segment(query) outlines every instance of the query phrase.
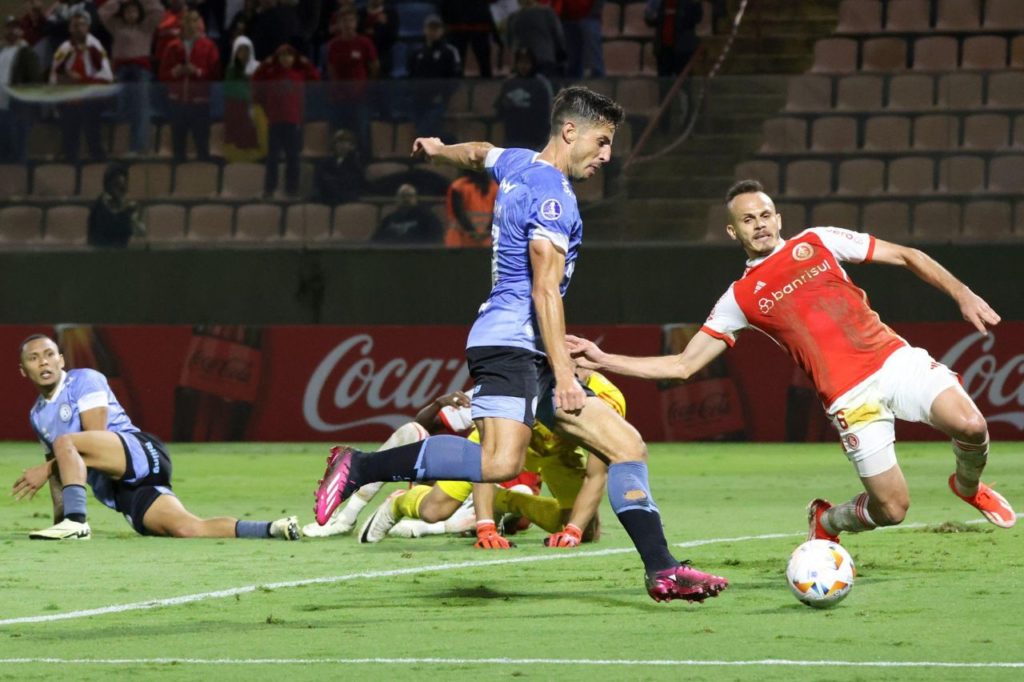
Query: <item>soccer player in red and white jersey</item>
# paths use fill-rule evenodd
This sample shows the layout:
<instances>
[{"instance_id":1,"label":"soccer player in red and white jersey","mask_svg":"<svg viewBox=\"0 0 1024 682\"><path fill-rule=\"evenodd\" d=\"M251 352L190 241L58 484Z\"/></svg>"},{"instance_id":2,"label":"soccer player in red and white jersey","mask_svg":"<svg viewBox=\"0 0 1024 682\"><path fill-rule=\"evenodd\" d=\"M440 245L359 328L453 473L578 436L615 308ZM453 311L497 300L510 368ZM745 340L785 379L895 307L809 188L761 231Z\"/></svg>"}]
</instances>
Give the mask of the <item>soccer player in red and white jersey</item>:
<instances>
[{"instance_id":1,"label":"soccer player in red and white jersey","mask_svg":"<svg viewBox=\"0 0 1024 682\"><path fill-rule=\"evenodd\" d=\"M1003 497L979 480L988 458L989 442L986 421L953 372L894 333L869 306L865 292L853 284L840 264L871 262L902 266L955 300L964 318L983 334L1001 320L989 305L938 263L919 250L876 239L870 235L833 227L812 227L787 240L781 237L781 216L759 182L748 180L737 182L726 195L732 221L725 231L742 246L748 257L746 270L718 301L701 330L678 355L642 358L608 354L586 339L569 336L566 344L581 366L650 379L687 379L733 345L739 332L750 327L766 334L791 355L810 377L866 490L849 501L835 506L820 498L808 505L809 537L836 540L841 531L857 532L902 523L909 506L908 487L895 456L894 418L926 423L950 436L957 466L948 483L954 494L981 511L990 522L1006 529L1016 524L1015 512Z\"/></svg>"}]
</instances>

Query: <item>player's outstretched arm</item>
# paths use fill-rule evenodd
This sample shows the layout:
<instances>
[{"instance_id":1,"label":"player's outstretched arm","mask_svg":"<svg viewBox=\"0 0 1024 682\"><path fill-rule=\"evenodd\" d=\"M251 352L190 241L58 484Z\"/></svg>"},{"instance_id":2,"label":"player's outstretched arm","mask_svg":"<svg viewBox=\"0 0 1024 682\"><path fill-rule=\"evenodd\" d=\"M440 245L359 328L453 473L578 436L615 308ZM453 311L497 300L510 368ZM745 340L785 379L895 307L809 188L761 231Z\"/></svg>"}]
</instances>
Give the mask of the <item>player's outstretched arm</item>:
<instances>
[{"instance_id":1,"label":"player's outstretched arm","mask_svg":"<svg viewBox=\"0 0 1024 682\"><path fill-rule=\"evenodd\" d=\"M988 335L987 327L997 325L1002 318L980 297L939 263L920 250L877 239L871 260L875 262L906 267L922 280L949 295L958 305L965 320L969 322L983 335Z\"/></svg>"},{"instance_id":2,"label":"player's outstretched arm","mask_svg":"<svg viewBox=\"0 0 1024 682\"><path fill-rule=\"evenodd\" d=\"M438 138L416 138L413 143L411 157L427 160L434 164L446 164L469 170L483 171L485 167L485 161L488 153L494 146L487 142L469 142L451 145L446 145Z\"/></svg>"},{"instance_id":3,"label":"player's outstretched arm","mask_svg":"<svg viewBox=\"0 0 1024 682\"><path fill-rule=\"evenodd\" d=\"M440 396L420 410L414 420L430 432L435 431L438 427L438 415L442 408L447 406L456 407L469 407L471 403L470 399L463 391L456 391Z\"/></svg>"},{"instance_id":4,"label":"player's outstretched arm","mask_svg":"<svg viewBox=\"0 0 1024 682\"><path fill-rule=\"evenodd\" d=\"M606 353L591 341L572 335L566 335L566 345L571 355L580 366L591 369L604 370L627 376L650 379L686 380L712 361L728 348L727 343L701 331L694 335L681 353L674 355L646 357L626 356Z\"/></svg>"}]
</instances>

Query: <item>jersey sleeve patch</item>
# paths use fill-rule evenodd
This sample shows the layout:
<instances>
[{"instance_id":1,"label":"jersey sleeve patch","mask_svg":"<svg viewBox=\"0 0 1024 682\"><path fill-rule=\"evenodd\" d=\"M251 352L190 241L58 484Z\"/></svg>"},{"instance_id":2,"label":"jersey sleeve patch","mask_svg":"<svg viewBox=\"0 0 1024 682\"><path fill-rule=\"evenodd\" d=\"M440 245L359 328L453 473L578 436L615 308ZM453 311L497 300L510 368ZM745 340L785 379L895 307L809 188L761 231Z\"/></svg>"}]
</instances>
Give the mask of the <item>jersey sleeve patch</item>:
<instances>
[{"instance_id":1,"label":"jersey sleeve patch","mask_svg":"<svg viewBox=\"0 0 1024 682\"><path fill-rule=\"evenodd\" d=\"M874 238L869 234L836 227L818 227L811 230L834 255L838 260L857 263L869 260L874 244Z\"/></svg>"}]
</instances>

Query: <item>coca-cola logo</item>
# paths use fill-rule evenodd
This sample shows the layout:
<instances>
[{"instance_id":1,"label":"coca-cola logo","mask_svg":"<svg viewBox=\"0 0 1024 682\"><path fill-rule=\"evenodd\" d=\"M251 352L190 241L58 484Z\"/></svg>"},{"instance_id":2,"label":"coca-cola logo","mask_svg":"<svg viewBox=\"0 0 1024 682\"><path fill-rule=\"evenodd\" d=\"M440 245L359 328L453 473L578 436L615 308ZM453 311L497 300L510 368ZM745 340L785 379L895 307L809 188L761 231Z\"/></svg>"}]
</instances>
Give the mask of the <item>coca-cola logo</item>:
<instances>
[{"instance_id":1,"label":"coca-cola logo","mask_svg":"<svg viewBox=\"0 0 1024 682\"><path fill-rule=\"evenodd\" d=\"M1024 430L1024 354L1015 355L1005 360L998 359L994 351L997 340L995 332L984 337L979 331L965 337L953 345L939 361L960 374L965 389L980 406L988 421L1008 423L1020 430Z\"/></svg>"},{"instance_id":2,"label":"coca-cola logo","mask_svg":"<svg viewBox=\"0 0 1024 682\"><path fill-rule=\"evenodd\" d=\"M674 422L683 422L697 420L712 420L730 416L733 410L729 395L725 392L717 392L704 395L699 401L686 401L674 400L668 407L668 418Z\"/></svg>"},{"instance_id":3,"label":"coca-cola logo","mask_svg":"<svg viewBox=\"0 0 1024 682\"><path fill-rule=\"evenodd\" d=\"M462 357L407 359L403 357L373 358L374 338L368 334L360 334L344 340L328 353L315 369L304 392L303 415L310 427L321 432L335 432L370 424L379 424L395 428L409 421L417 410L442 394L466 388L470 376ZM356 416L370 411L370 416Z\"/></svg>"},{"instance_id":4,"label":"coca-cola logo","mask_svg":"<svg viewBox=\"0 0 1024 682\"><path fill-rule=\"evenodd\" d=\"M209 376L244 384L250 383L253 373L252 361L248 358L238 357L226 357L215 354L205 354L200 346L187 360L187 371L197 371Z\"/></svg>"}]
</instances>

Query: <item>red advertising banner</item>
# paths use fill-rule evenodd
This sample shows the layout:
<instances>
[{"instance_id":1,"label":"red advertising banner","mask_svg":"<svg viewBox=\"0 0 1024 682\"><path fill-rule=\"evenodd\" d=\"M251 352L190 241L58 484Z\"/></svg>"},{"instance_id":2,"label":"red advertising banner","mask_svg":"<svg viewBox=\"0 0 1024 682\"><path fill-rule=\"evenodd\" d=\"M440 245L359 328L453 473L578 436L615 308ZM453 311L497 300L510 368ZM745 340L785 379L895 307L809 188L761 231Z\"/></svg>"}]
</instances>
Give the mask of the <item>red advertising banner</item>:
<instances>
[{"instance_id":1,"label":"red advertising banner","mask_svg":"<svg viewBox=\"0 0 1024 682\"><path fill-rule=\"evenodd\" d=\"M63 325L55 326L0 326L0 350L13 358L21 341L33 332L56 336L69 367L94 367L108 376L111 386L137 425L170 440L309 441L313 442L380 441L439 393L469 387L463 349L467 328L459 326L373 327L290 326L257 328L236 326L113 326ZM761 334L749 332L729 351L687 384L668 384L611 376L627 397L627 416L648 441L716 439L763 441L836 439L805 376L775 344ZM987 418L993 439L1024 439L1024 322L1004 322L985 338L963 323L896 324L896 331L960 374L964 385ZM697 329L696 325L575 326L570 331L596 340L608 351L634 355L655 355L680 349ZM36 393L11 362L0 398L0 439L31 440L27 414ZM944 438L927 426L898 422L898 438L908 440Z\"/></svg>"}]
</instances>

